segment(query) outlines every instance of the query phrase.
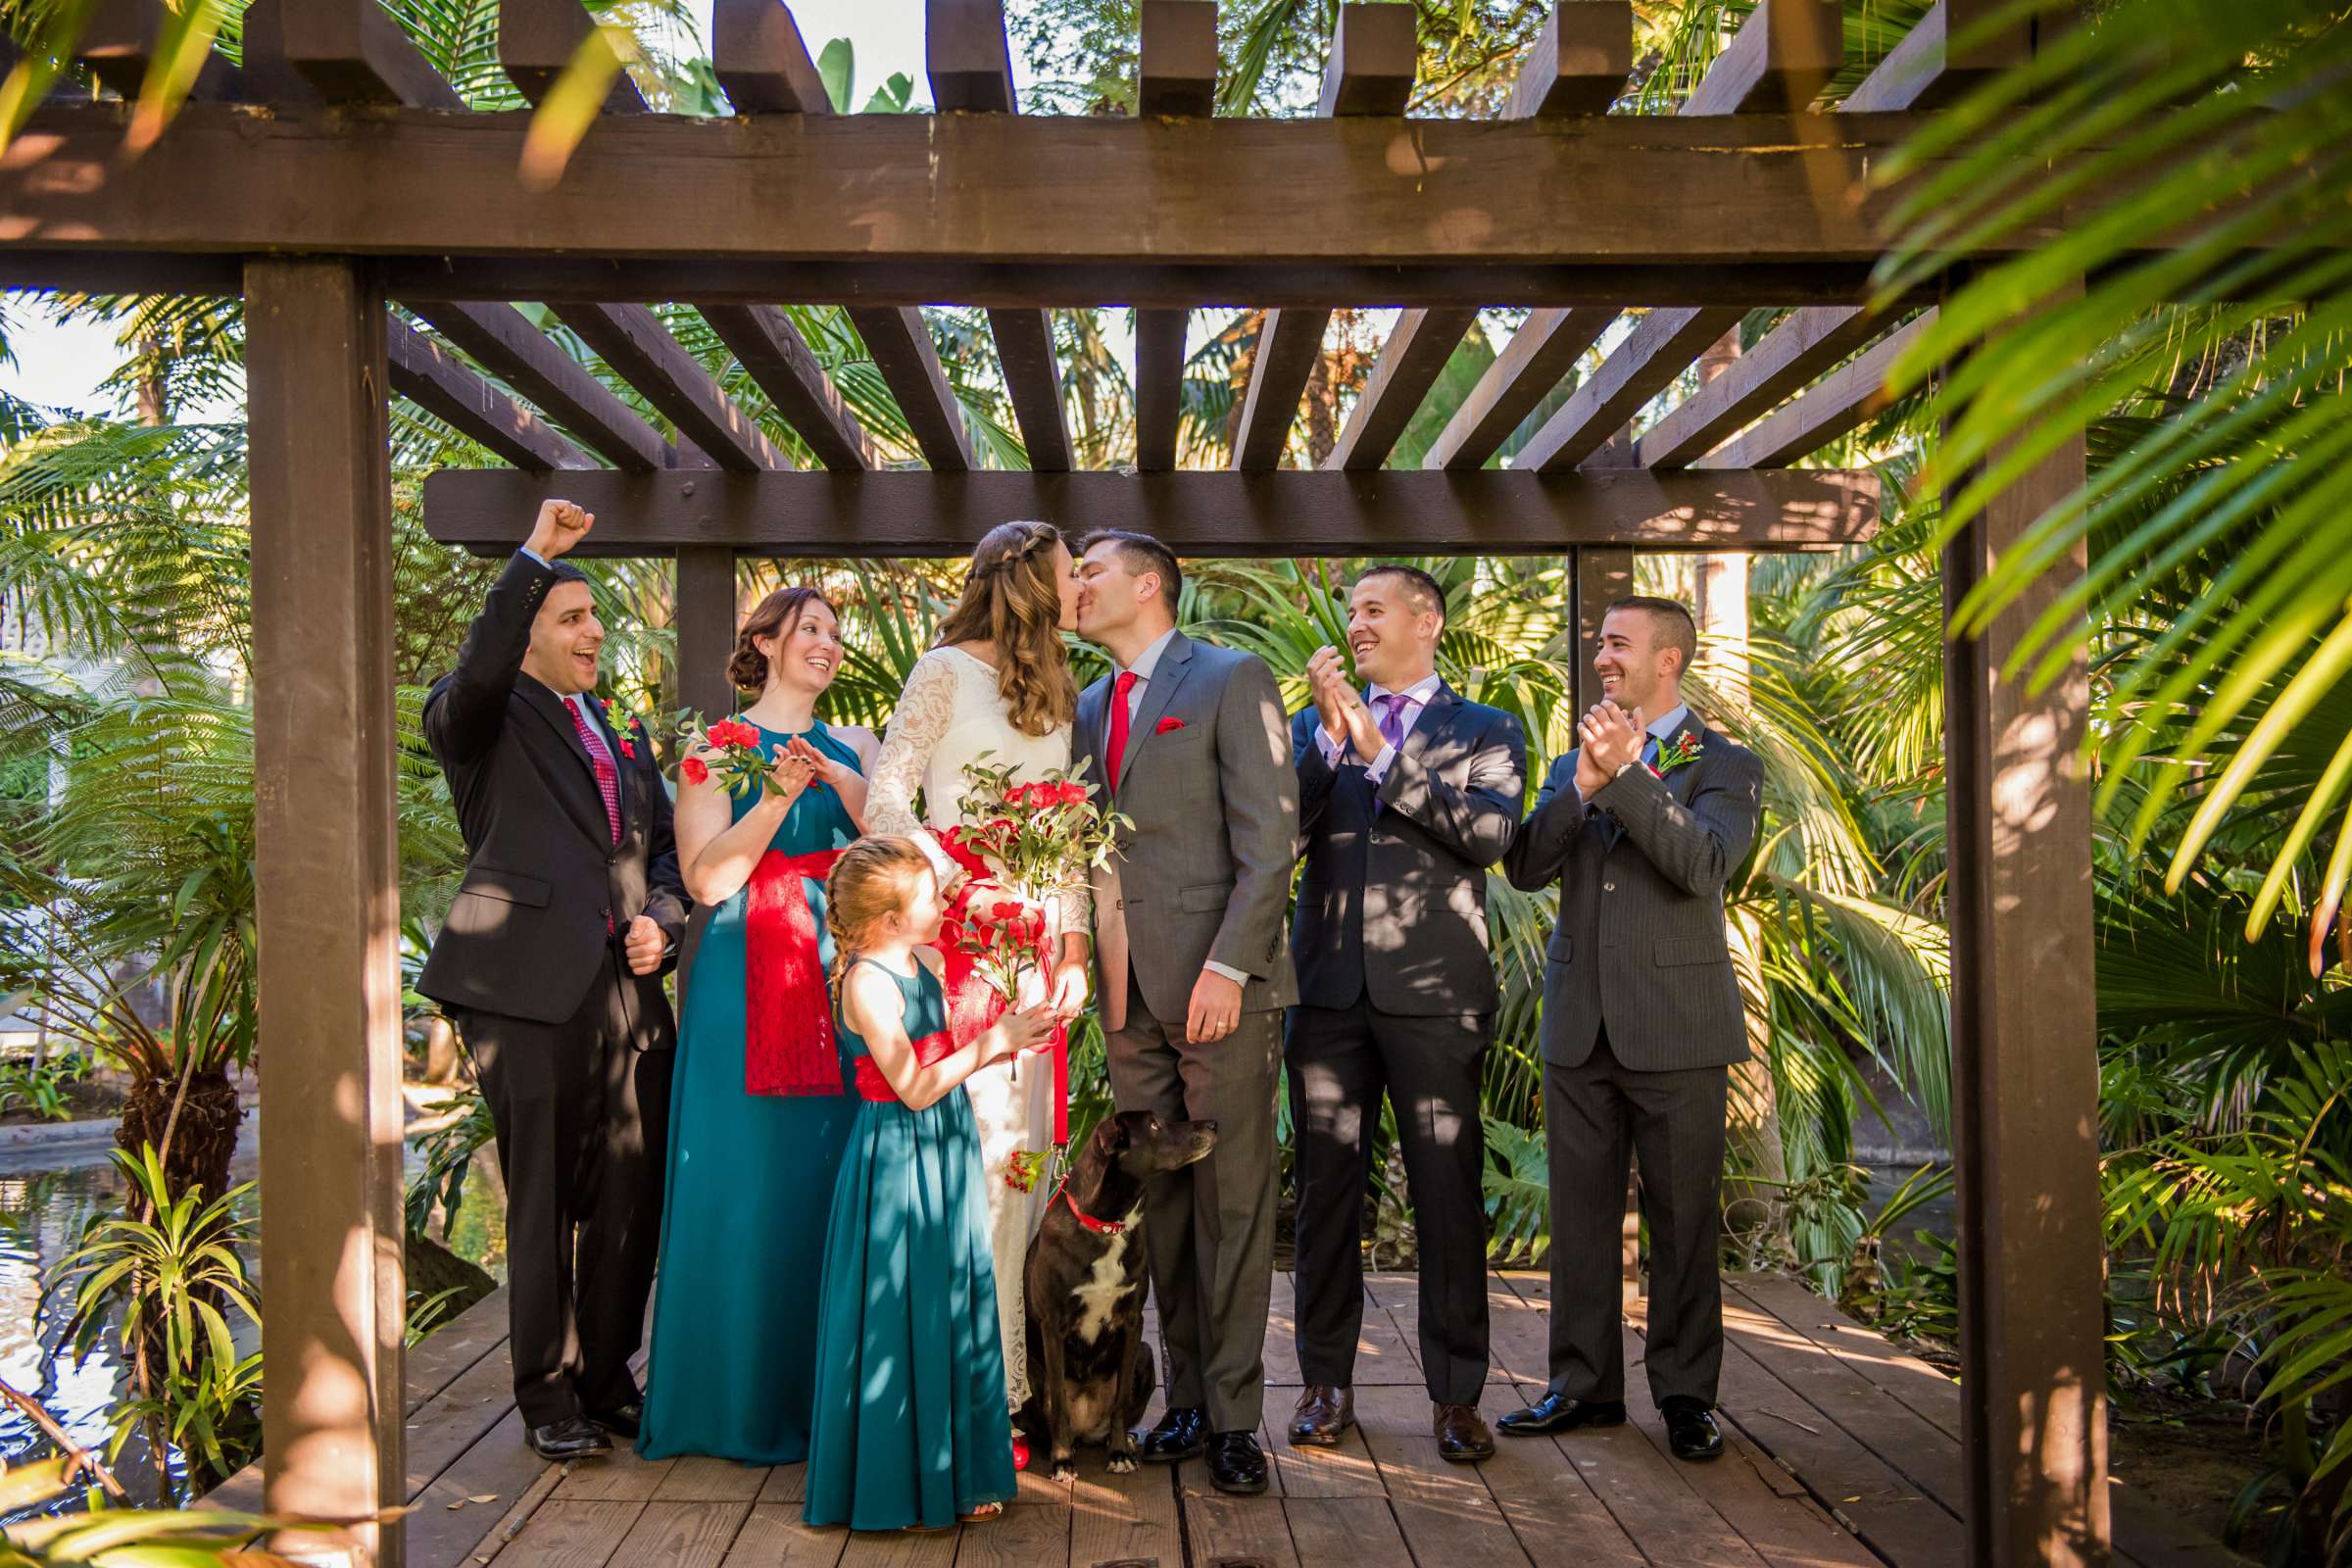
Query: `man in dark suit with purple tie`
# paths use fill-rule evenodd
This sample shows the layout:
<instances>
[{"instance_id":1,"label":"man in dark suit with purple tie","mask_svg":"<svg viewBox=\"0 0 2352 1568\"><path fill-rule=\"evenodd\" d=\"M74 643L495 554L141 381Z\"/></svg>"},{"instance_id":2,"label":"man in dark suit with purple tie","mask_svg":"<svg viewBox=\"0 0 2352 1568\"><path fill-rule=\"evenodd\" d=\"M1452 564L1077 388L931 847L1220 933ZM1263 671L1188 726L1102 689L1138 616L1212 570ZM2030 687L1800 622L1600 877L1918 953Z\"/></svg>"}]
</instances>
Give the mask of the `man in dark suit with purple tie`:
<instances>
[{"instance_id":1,"label":"man in dark suit with purple tie","mask_svg":"<svg viewBox=\"0 0 2352 1568\"><path fill-rule=\"evenodd\" d=\"M616 733L593 697L604 635L585 576L559 559L586 536L594 517L566 501L544 502L527 544L508 563L464 641L456 669L433 686L423 710L425 733L450 786L468 853L466 875L418 983L459 1024L492 1116L507 1192L511 1347L516 1399L532 1448L552 1460L610 1450L609 1432L634 1438L641 1396L629 1363L640 1342L658 1242L674 1020L661 984L688 913L672 835L671 807L641 723Z\"/></svg>"}]
</instances>

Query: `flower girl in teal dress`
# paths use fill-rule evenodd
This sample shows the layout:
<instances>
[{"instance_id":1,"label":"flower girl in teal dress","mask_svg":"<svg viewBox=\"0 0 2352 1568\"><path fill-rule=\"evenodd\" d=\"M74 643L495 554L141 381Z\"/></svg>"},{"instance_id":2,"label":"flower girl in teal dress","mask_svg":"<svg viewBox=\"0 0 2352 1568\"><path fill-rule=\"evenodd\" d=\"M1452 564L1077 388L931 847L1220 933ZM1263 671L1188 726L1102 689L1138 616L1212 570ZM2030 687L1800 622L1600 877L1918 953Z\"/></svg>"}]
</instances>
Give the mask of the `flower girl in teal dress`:
<instances>
[{"instance_id":1,"label":"flower girl in teal dress","mask_svg":"<svg viewBox=\"0 0 2352 1568\"><path fill-rule=\"evenodd\" d=\"M977 1131L962 1083L969 1076L1046 1040L1051 1023L1043 1006L1010 1014L960 1050L949 1038L936 951L944 908L929 861L908 839L866 837L844 851L827 881L826 917L834 936L841 1040L861 1100L834 1188L818 1299L816 1378L806 1484L806 1522L862 1529L938 1529L999 1517L1017 1485L1004 1420L1004 1377Z\"/></svg>"}]
</instances>

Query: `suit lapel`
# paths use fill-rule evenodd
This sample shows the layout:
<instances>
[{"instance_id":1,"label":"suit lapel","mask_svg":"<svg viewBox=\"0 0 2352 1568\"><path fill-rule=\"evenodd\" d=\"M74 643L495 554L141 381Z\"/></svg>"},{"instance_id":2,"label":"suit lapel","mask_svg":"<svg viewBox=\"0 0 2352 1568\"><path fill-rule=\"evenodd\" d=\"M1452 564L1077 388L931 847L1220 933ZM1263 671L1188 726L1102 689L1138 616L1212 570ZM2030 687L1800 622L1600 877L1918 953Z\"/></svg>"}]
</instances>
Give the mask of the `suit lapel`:
<instances>
[{"instance_id":1,"label":"suit lapel","mask_svg":"<svg viewBox=\"0 0 2352 1568\"><path fill-rule=\"evenodd\" d=\"M1688 804L1692 778L1701 760L1694 760L1663 773L1670 796L1680 804ZM1703 760L1705 746L1710 737L1704 726L1693 717L1688 717L1668 739L1660 752L1681 742L1687 737L1700 748L1700 759Z\"/></svg>"},{"instance_id":2,"label":"suit lapel","mask_svg":"<svg viewBox=\"0 0 2352 1568\"><path fill-rule=\"evenodd\" d=\"M566 797L566 803L576 819L601 843L610 840L610 825L604 821L601 796L596 788L594 764L563 699L531 676L518 676L513 691L550 726L583 770L588 791L586 803ZM585 813L585 807L592 805L595 814L593 822Z\"/></svg>"},{"instance_id":3,"label":"suit lapel","mask_svg":"<svg viewBox=\"0 0 2352 1568\"><path fill-rule=\"evenodd\" d=\"M1189 670L1193 653L1193 642L1181 632L1176 632L1162 651L1149 680L1130 725L1119 767L1118 784L1122 788L1143 744L1155 732L1158 721L1164 716L1174 695Z\"/></svg>"},{"instance_id":4,"label":"suit lapel","mask_svg":"<svg viewBox=\"0 0 2352 1568\"><path fill-rule=\"evenodd\" d=\"M1452 720L1461 705L1458 696L1442 682L1417 714L1398 751L1401 758L1417 761L1425 749Z\"/></svg>"}]
</instances>

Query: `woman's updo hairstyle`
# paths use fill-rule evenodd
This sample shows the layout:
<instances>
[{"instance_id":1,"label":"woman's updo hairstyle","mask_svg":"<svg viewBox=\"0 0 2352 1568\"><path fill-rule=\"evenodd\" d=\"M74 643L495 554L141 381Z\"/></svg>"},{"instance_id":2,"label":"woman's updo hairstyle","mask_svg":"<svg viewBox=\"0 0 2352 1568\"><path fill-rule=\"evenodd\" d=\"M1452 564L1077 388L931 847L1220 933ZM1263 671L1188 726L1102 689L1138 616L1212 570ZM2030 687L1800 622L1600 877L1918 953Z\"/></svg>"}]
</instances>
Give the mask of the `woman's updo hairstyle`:
<instances>
[{"instance_id":1,"label":"woman's updo hairstyle","mask_svg":"<svg viewBox=\"0 0 2352 1568\"><path fill-rule=\"evenodd\" d=\"M1056 528L1043 521L1014 520L992 527L975 548L959 601L940 625L934 646L985 641L996 648L999 690L1006 704L1009 722L1021 733L1041 737L1074 718L1077 693L1060 634L1061 591L1054 570L1054 552L1062 537Z\"/></svg>"},{"instance_id":2,"label":"woman's updo hairstyle","mask_svg":"<svg viewBox=\"0 0 2352 1568\"><path fill-rule=\"evenodd\" d=\"M770 676L770 661L756 644L757 638L782 635L811 600L824 605L838 616L838 611L819 588L803 585L778 588L765 596L743 622L728 666L728 676L738 690L755 693L764 691Z\"/></svg>"}]
</instances>

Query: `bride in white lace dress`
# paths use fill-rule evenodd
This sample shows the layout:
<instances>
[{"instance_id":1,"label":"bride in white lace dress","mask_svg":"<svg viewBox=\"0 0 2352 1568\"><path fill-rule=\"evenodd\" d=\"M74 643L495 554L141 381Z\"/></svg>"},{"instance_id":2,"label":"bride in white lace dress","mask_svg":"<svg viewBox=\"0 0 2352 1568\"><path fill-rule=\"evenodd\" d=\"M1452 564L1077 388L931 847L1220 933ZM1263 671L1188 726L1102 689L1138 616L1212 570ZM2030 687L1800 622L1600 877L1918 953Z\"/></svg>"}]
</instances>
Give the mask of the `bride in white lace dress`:
<instances>
[{"instance_id":1,"label":"bride in white lace dress","mask_svg":"<svg viewBox=\"0 0 2352 1568\"><path fill-rule=\"evenodd\" d=\"M866 805L867 831L910 837L931 857L945 890L963 872L933 832L962 825L963 766L985 757L990 766L1015 765L1024 783L1069 766L1076 690L1059 633L1074 625L1076 588L1070 552L1054 526L1015 520L991 529L975 550L959 602L940 627L937 645L913 665L874 764ZM1042 1054L1016 1058L1009 1068L973 1075L965 1084L982 1140L1008 1396L1015 1409L1028 1396L1022 1280L1026 1251L1051 1195L1041 1180L1024 1192L1010 1179L1016 1155L1039 1155L1052 1145L1054 1117L1052 1062ZM1091 905L1081 890L1057 895L1045 906L1054 970L1036 981L1064 1021L1087 1004ZM949 996L959 1026L972 1015L973 997Z\"/></svg>"}]
</instances>

